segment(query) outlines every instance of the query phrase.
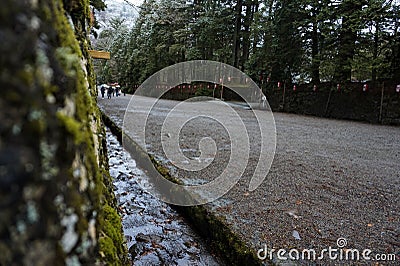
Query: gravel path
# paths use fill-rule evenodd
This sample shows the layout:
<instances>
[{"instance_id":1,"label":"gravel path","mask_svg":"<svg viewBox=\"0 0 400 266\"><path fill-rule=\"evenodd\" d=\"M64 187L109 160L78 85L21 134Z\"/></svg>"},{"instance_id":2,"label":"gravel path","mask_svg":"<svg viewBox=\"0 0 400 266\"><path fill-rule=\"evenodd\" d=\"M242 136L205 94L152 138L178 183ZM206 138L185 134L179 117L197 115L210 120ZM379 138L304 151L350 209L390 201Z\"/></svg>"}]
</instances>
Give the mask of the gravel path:
<instances>
[{"instance_id":1,"label":"gravel path","mask_svg":"<svg viewBox=\"0 0 400 266\"><path fill-rule=\"evenodd\" d=\"M221 199L206 205L218 216L222 216L236 233L256 251L262 248L266 245L270 248L291 250L314 249L319 253L328 247L337 248L337 240L342 237L348 242L344 249L372 250L371 257L377 254L394 254L398 264L400 260L400 128L287 114L274 113L277 131L277 150L271 169L266 179L257 190L250 192L246 189L252 171L246 171L243 180ZM196 142L200 136L208 135L213 137L220 149L219 159L212 163L207 171L198 176L178 170L165 158L160 143L160 137L156 134L162 124L163 112L177 103L172 101L161 101L153 115L148 120L152 122L147 133L148 145L153 153L173 170L174 174L182 179L203 181L212 179L224 166L229 155L229 142L227 143L222 129L218 132L204 121L185 127L183 133L188 152L196 153ZM122 126L123 116L130 97L127 96L109 100L99 98L99 106L116 122ZM251 111L237 108L242 118L251 123ZM330 261L326 255L322 261L313 261L314 265L338 264L338 260ZM366 265L366 260L360 260L359 265ZM300 264L309 264L310 260L303 260ZM276 252L272 260L277 262ZM342 265L350 262L341 260ZM198 125L206 125L199 130ZM350 264L357 264L353 259Z\"/></svg>"}]
</instances>

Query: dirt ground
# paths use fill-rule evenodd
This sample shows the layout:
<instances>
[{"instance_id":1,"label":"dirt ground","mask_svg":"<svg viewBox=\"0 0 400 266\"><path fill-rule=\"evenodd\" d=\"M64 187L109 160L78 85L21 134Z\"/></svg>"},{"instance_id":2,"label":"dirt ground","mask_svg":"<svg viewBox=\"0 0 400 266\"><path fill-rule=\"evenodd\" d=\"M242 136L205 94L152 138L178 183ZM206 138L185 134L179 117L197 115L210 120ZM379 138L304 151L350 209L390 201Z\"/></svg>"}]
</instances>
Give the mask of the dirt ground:
<instances>
[{"instance_id":1,"label":"dirt ground","mask_svg":"<svg viewBox=\"0 0 400 266\"><path fill-rule=\"evenodd\" d=\"M292 249L298 250L300 258L303 249L314 249L317 255L324 255L323 260L301 259L300 264L314 265L341 264L367 264L378 263L376 255L394 255L394 259L400 262L400 128L347 121L333 120L282 113L274 113L277 136L276 154L270 171L261 186L253 192L248 191L248 182L252 172L246 168L243 179L223 197L206 206L218 216L222 216L235 232L256 251L268 247L268 253L273 247L272 261L279 264L287 261L278 260L277 249L287 250L283 257L289 257L288 253ZM212 179L227 163L229 156L229 144L226 140L226 132L217 126L212 126L206 121L199 121L183 128L183 144L187 149L185 155L190 156L196 154L197 140L207 134L216 141L219 153L211 165L199 175L183 172L173 166L163 153L158 132L165 116L163 112L174 106L177 102L169 101L162 101L156 106L156 110L149 118L149 124L146 133L146 144L152 153L169 165L174 174L181 179L206 181ZM99 99L99 106L110 117L122 126L123 117L130 98L127 96L110 99ZM235 109L247 123L252 124L252 111L237 107ZM346 259L343 254L352 249L359 249L360 259ZM330 259L327 253L321 253L330 247L335 249L342 258ZM365 256L372 261L368 261L360 255L366 248L372 251ZM255 164L251 155L249 167ZM383 265L396 263L379 261ZM257 145L256 136L251 145ZM292 257L296 257L297 253L293 250Z\"/></svg>"}]
</instances>

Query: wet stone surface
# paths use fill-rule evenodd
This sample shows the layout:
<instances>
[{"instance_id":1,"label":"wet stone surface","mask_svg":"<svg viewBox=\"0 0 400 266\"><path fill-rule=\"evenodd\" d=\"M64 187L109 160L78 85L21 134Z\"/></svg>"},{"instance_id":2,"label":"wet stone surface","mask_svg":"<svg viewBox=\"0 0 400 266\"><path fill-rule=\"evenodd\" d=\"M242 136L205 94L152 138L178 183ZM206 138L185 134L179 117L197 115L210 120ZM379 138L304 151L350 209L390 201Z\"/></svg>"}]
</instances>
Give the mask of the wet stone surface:
<instances>
[{"instance_id":1,"label":"wet stone surface","mask_svg":"<svg viewBox=\"0 0 400 266\"><path fill-rule=\"evenodd\" d=\"M136 167L136 163L123 148L115 137L107 129L107 144L110 169L110 173L113 178L114 189L118 202L118 208L121 215L124 233L127 240L127 244L133 265L223 265L222 262L207 250L206 245L200 237L194 232L180 215L168 205L155 198L143 190L136 181L139 176L144 174L140 169Z\"/></svg>"}]
</instances>

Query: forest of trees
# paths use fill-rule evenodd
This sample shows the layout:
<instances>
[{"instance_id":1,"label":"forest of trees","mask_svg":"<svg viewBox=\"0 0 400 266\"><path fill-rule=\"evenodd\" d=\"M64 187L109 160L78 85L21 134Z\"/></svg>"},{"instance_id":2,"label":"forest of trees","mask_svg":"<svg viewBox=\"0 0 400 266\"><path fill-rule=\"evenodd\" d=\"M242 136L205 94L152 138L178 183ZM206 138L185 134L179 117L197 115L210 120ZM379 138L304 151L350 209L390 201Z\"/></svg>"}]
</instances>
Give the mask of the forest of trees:
<instances>
[{"instance_id":1,"label":"forest of trees","mask_svg":"<svg viewBox=\"0 0 400 266\"><path fill-rule=\"evenodd\" d=\"M256 81L282 81L318 84L322 82L376 81L387 80L398 81L400 77L400 5L397 0L206 0L145 0L140 8L138 18L133 26L127 26L122 19L112 19L107 28L103 30L94 43L96 48L111 51L112 60L97 62L98 82L112 82L117 81L125 87L130 88L142 82L155 72L167 66L183 61L200 59L213 60L229 64L240 69L249 75Z\"/></svg>"}]
</instances>

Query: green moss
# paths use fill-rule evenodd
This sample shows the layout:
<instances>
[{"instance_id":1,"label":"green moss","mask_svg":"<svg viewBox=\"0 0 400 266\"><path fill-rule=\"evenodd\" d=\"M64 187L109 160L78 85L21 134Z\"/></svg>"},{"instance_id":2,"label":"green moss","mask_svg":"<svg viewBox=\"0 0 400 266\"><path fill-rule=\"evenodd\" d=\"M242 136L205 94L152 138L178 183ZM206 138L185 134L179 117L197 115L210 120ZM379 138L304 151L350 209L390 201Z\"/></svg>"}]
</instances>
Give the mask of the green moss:
<instances>
[{"instance_id":1,"label":"green moss","mask_svg":"<svg viewBox=\"0 0 400 266\"><path fill-rule=\"evenodd\" d=\"M76 230L81 237L84 232L86 232L86 228L88 227L88 223L87 219L85 219L86 214L83 213L82 206L86 205L84 197L76 190L76 185L74 184L75 185L70 188L67 199L68 204L73 208L75 213L77 214L79 218L76 224Z\"/></svg>"},{"instance_id":2,"label":"green moss","mask_svg":"<svg viewBox=\"0 0 400 266\"><path fill-rule=\"evenodd\" d=\"M85 131L83 131L82 124L73 118L65 115L60 112L57 112L57 117L59 120L63 125L68 132L73 136L74 136L74 140L75 144L79 144L83 142L87 137L85 133Z\"/></svg>"},{"instance_id":3,"label":"green moss","mask_svg":"<svg viewBox=\"0 0 400 266\"><path fill-rule=\"evenodd\" d=\"M93 207L98 213L96 218L97 222L97 232L102 234L99 240L99 253L105 255L102 260L107 264L118 265L126 264L127 251L124 242L121 221L115 209L115 198L112 189L112 185L111 178L105 169L99 167L96 160L99 159L101 167L107 165L106 156L106 151L102 150L98 151L94 150L94 141L91 129L94 124L98 131L105 135L96 103L96 89L95 78L88 52L88 43L86 39L86 35L81 33L85 31L84 24L84 19L89 17L90 13L89 4L89 0L81 0L77 1L63 1L75 24L75 33L69 24L60 8L50 13L61 21L54 26L59 33L59 39L62 46L55 51L55 56L60 65L65 71L67 78L67 84L71 85L76 93L74 99L76 106L76 112L72 118L61 112L57 112L57 117L65 128L73 137L75 145L80 146L84 155L81 160L88 172L88 177L93 185L89 186L89 196L94 205ZM86 74L82 70L83 57L87 59ZM78 230L83 230L87 227L87 223L81 223ZM96 151L99 157L98 159L95 155ZM79 39L79 43L75 40ZM66 90L71 86L67 86ZM82 204L78 202L74 204Z\"/></svg>"},{"instance_id":4,"label":"green moss","mask_svg":"<svg viewBox=\"0 0 400 266\"><path fill-rule=\"evenodd\" d=\"M199 233L210 240L210 242L214 250L230 264L237 265L261 265L261 263L254 252L243 242L237 234L233 232L225 222L220 218L211 213L203 206L195 206L193 207L178 207L178 209L187 219L193 223Z\"/></svg>"},{"instance_id":5,"label":"green moss","mask_svg":"<svg viewBox=\"0 0 400 266\"><path fill-rule=\"evenodd\" d=\"M106 236L102 236L99 240L100 255L103 257L104 261L109 262L109 265L121 265L118 263L117 250L112 240L110 237Z\"/></svg>"},{"instance_id":6,"label":"green moss","mask_svg":"<svg viewBox=\"0 0 400 266\"><path fill-rule=\"evenodd\" d=\"M169 170L165 167L161 165L161 164L157 162L153 156L149 155L151 161L155 167L158 172L165 178L170 181L177 184L183 185L184 183L180 180L170 175Z\"/></svg>"},{"instance_id":7,"label":"green moss","mask_svg":"<svg viewBox=\"0 0 400 266\"><path fill-rule=\"evenodd\" d=\"M115 209L108 205L105 205L103 209L104 213L105 223L106 221L106 226L104 231L119 243L123 243L123 239L120 234L122 227L121 228L120 218L118 214Z\"/></svg>"},{"instance_id":8,"label":"green moss","mask_svg":"<svg viewBox=\"0 0 400 266\"><path fill-rule=\"evenodd\" d=\"M127 252L125 244L125 240L122 231L122 226L120 217L115 209L116 207L116 201L113 192L112 180L107 170L108 168L108 162L103 163L106 159L106 152L105 150L100 160L103 165L107 165L107 169L101 168L100 170L98 165L87 165L87 168L92 170L95 174L94 179L95 186L92 188L93 200L97 197L98 207L100 210L99 214L97 218L98 224L98 230L101 231L103 236L99 246L99 253L105 255L103 259L106 264L115 265L123 265L127 264ZM77 102L77 114L84 115L85 111L84 107L86 102L90 101L87 92L80 92L86 94L81 96L81 100ZM87 153L86 160L90 162L96 161L93 151ZM87 149L91 150L94 149L93 138L90 138L85 141L88 145ZM94 107L87 113L95 115L97 112ZM106 132L102 131L104 136Z\"/></svg>"},{"instance_id":9,"label":"green moss","mask_svg":"<svg viewBox=\"0 0 400 266\"><path fill-rule=\"evenodd\" d=\"M56 49L55 54L56 57L58 61L66 71L66 75L70 77L75 77L77 73L79 65L80 60L79 55L76 50L73 50L72 47L65 46L67 47L60 47Z\"/></svg>"},{"instance_id":10,"label":"green moss","mask_svg":"<svg viewBox=\"0 0 400 266\"><path fill-rule=\"evenodd\" d=\"M127 262L124 256L125 251L124 244L125 240L121 234L122 230L122 227L119 216L115 209L110 206L106 204L103 209L104 219L101 223L103 232L106 235L99 240L103 242L103 244L100 244L100 253L104 253L107 263L115 265L122 265Z\"/></svg>"},{"instance_id":11,"label":"green moss","mask_svg":"<svg viewBox=\"0 0 400 266\"><path fill-rule=\"evenodd\" d=\"M27 65L24 69L19 71L17 75L18 79L24 84L29 87L33 85L35 80L34 75L33 69L32 66Z\"/></svg>"}]
</instances>

